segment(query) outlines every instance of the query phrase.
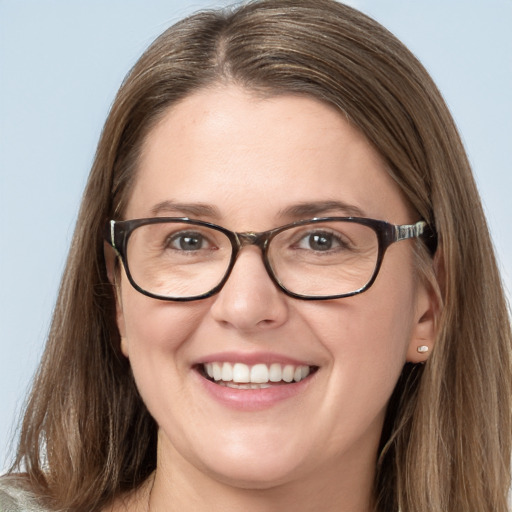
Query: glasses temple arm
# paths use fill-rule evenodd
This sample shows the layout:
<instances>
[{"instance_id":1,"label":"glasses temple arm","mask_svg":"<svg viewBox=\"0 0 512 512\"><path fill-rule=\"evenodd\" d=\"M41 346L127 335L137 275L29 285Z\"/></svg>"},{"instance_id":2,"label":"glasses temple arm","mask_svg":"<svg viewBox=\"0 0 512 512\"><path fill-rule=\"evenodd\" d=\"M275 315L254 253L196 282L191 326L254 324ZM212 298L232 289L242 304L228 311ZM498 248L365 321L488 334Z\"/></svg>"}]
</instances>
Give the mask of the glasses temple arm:
<instances>
[{"instance_id":1,"label":"glasses temple arm","mask_svg":"<svg viewBox=\"0 0 512 512\"><path fill-rule=\"evenodd\" d=\"M398 241L421 236L425 231L427 227L427 223L424 221L418 221L417 223L409 225L395 225L394 227L395 231L394 240Z\"/></svg>"}]
</instances>

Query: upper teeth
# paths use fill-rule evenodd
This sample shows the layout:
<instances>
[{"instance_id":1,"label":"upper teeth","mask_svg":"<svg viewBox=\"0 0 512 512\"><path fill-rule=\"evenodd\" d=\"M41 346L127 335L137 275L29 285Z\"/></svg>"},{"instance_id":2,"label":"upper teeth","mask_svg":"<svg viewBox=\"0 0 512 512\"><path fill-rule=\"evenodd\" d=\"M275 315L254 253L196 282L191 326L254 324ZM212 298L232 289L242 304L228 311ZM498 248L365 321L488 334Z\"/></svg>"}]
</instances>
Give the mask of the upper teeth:
<instances>
[{"instance_id":1,"label":"upper teeth","mask_svg":"<svg viewBox=\"0 0 512 512\"><path fill-rule=\"evenodd\" d=\"M279 363L274 363L269 365L263 364L257 364L250 366L242 363L215 362L204 364L204 368L207 375L216 381L232 382L239 383L263 383L284 381L288 383L293 381L298 382L308 376L310 372L310 367L306 365L300 365L296 366L291 364L283 365Z\"/></svg>"}]
</instances>

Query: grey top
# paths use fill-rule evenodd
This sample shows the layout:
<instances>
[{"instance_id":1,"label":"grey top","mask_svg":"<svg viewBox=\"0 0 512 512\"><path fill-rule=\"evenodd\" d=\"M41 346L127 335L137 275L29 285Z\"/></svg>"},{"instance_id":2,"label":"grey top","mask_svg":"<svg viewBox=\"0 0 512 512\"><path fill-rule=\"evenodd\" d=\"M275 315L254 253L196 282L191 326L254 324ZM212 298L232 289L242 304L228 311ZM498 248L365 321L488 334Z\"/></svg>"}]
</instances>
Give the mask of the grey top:
<instances>
[{"instance_id":1,"label":"grey top","mask_svg":"<svg viewBox=\"0 0 512 512\"><path fill-rule=\"evenodd\" d=\"M14 478L4 477L0 479L0 512L50 512L49 510L44 508L37 504L36 500L31 493L15 485Z\"/></svg>"}]
</instances>

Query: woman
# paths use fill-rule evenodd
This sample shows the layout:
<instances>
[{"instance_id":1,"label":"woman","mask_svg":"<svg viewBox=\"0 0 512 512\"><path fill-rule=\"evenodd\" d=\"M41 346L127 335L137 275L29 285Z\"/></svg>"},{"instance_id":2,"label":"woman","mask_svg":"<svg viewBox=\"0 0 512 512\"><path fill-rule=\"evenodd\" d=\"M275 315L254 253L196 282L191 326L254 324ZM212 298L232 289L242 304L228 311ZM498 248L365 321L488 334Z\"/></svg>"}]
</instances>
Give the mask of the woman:
<instances>
[{"instance_id":1,"label":"woman","mask_svg":"<svg viewBox=\"0 0 512 512\"><path fill-rule=\"evenodd\" d=\"M231 11L200 13L167 30L143 55L122 85L105 126L85 194L46 350L25 416L15 468L3 482L3 501L52 510L255 510L506 511L509 482L511 397L510 323L485 221L465 154L452 120L434 84L414 57L382 27L351 8L326 0L275 0L249 3Z\"/></svg>"}]
</instances>

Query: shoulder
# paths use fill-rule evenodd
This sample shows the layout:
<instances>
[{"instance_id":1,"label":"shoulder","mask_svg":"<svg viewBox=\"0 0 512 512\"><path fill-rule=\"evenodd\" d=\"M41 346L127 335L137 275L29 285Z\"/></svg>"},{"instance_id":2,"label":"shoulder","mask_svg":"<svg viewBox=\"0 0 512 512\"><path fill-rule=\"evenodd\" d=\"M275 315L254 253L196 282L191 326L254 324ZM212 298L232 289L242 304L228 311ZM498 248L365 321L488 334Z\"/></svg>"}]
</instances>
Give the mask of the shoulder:
<instances>
[{"instance_id":1,"label":"shoulder","mask_svg":"<svg viewBox=\"0 0 512 512\"><path fill-rule=\"evenodd\" d=\"M44 512L47 510L38 505L33 493L31 493L17 484L17 480L10 477L2 477L0 480L0 512Z\"/></svg>"}]
</instances>

